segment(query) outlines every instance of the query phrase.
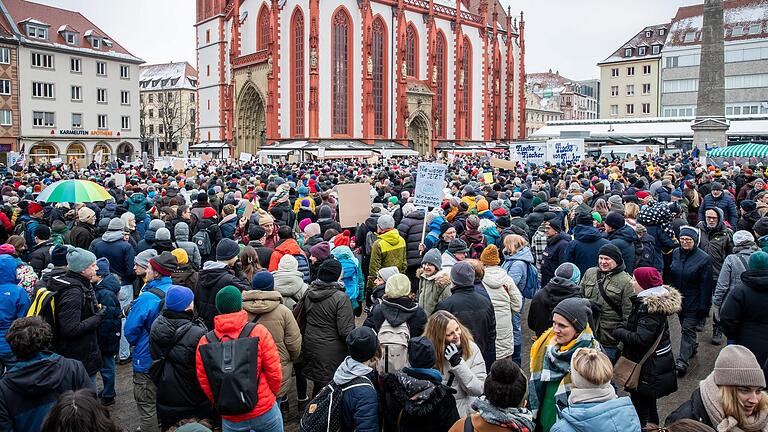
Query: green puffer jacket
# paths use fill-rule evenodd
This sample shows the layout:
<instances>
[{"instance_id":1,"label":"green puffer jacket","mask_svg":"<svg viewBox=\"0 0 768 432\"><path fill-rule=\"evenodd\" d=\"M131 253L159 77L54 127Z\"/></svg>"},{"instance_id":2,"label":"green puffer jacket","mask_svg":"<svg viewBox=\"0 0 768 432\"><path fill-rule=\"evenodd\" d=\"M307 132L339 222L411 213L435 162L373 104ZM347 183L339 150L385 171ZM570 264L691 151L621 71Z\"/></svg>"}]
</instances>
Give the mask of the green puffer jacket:
<instances>
[{"instance_id":1,"label":"green puffer jacket","mask_svg":"<svg viewBox=\"0 0 768 432\"><path fill-rule=\"evenodd\" d=\"M371 250L371 255L369 269L368 285L371 289L375 287L375 280L380 269L388 267L397 267L402 275L407 271L406 252L406 242L395 228L384 233L377 235L378 239L374 243Z\"/></svg>"},{"instance_id":2,"label":"green puffer jacket","mask_svg":"<svg viewBox=\"0 0 768 432\"><path fill-rule=\"evenodd\" d=\"M625 266L622 264L610 272L600 272L598 267L588 268L581 282L581 293L583 297L600 305L602 310L595 334L601 344L608 347L614 347L618 345L618 341L612 337L613 330L626 322L632 310L631 298L634 294L631 277L625 270ZM598 285L598 278L604 279L603 288L611 303L622 310L620 314L602 297Z\"/></svg>"}]
</instances>

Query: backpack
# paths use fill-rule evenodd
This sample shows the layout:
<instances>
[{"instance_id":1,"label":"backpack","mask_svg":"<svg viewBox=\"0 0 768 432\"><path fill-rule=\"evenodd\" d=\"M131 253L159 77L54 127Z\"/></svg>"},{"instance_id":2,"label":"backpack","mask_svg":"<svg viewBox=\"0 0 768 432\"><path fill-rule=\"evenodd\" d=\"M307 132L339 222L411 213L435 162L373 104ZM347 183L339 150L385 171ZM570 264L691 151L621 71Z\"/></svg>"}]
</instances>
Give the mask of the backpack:
<instances>
[{"instance_id":1,"label":"backpack","mask_svg":"<svg viewBox=\"0 0 768 432\"><path fill-rule=\"evenodd\" d=\"M25 316L30 317L36 316L40 317L45 321L53 328L55 323L55 293L49 290L45 287L40 287L35 293L30 306Z\"/></svg>"},{"instance_id":2,"label":"backpack","mask_svg":"<svg viewBox=\"0 0 768 432\"><path fill-rule=\"evenodd\" d=\"M305 255L301 254L297 254L293 257L298 261L298 266L297 270L303 273L303 280L306 284L311 282L310 269L310 265L308 260Z\"/></svg>"},{"instance_id":3,"label":"backpack","mask_svg":"<svg viewBox=\"0 0 768 432\"><path fill-rule=\"evenodd\" d=\"M522 261L526 266L526 274L525 285L521 287L518 287L523 297L528 299L532 299L540 287L539 276L536 267L532 264L526 261L520 260L515 261ZM502 266L508 273L511 264Z\"/></svg>"},{"instance_id":4,"label":"backpack","mask_svg":"<svg viewBox=\"0 0 768 432\"><path fill-rule=\"evenodd\" d=\"M382 350L382 357L378 360L377 369L380 374L400 371L407 366L408 354L408 345L411 337L409 327L405 322L396 327L392 325L385 319L378 332L378 340Z\"/></svg>"},{"instance_id":5,"label":"backpack","mask_svg":"<svg viewBox=\"0 0 768 432\"><path fill-rule=\"evenodd\" d=\"M633 266L633 268L646 267L654 267L655 249L655 242L652 237L647 239L639 239L634 242L635 252L635 256Z\"/></svg>"},{"instance_id":6,"label":"backpack","mask_svg":"<svg viewBox=\"0 0 768 432\"><path fill-rule=\"evenodd\" d=\"M339 385L332 381L321 390L306 407L300 421L299 428L299 432L334 432L341 431L342 407L343 392L356 387L369 386L373 388L371 381L366 377L358 377L343 385Z\"/></svg>"},{"instance_id":7,"label":"backpack","mask_svg":"<svg viewBox=\"0 0 768 432\"><path fill-rule=\"evenodd\" d=\"M13 235L17 235L22 236L26 239L26 235L27 227L29 221L19 221L15 226L13 231Z\"/></svg>"},{"instance_id":8,"label":"backpack","mask_svg":"<svg viewBox=\"0 0 768 432\"><path fill-rule=\"evenodd\" d=\"M207 333L205 337L208 343L200 346L199 351L206 376L213 395L215 409L222 415L238 415L251 412L258 403L258 393L259 381L258 360L259 337L248 337L257 324L249 321L243 328L237 339L220 340L213 330Z\"/></svg>"},{"instance_id":9,"label":"backpack","mask_svg":"<svg viewBox=\"0 0 768 432\"><path fill-rule=\"evenodd\" d=\"M369 230L366 235L364 244L365 256L371 257L372 249L373 245L378 238L378 237L374 231Z\"/></svg>"},{"instance_id":10,"label":"backpack","mask_svg":"<svg viewBox=\"0 0 768 432\"><path fill-rule=\"evenodd\" d=\"M212 247L211 243L210 236L206 228L199 231L192 237L192 242L194 242L197 246L201 255L201 256L205 256L210 255L212 251Z\"/></svg>"}]
</instances>

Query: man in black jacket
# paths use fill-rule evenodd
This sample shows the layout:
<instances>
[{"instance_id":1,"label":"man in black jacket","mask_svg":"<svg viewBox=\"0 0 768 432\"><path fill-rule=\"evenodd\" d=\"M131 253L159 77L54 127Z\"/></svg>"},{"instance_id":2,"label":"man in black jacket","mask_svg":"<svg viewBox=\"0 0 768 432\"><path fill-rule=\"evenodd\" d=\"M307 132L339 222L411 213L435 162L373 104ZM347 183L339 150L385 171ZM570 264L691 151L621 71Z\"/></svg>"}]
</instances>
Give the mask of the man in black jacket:
<instances>
[{"instance_id":1,"label":"man in black jacket","mask_svg":"<svg viewBox=\"0 0 768 432\"><path fill-rule=\"evenodd\" d=\"M546 233L547 237L547 243L543 252L543 256L541 264L541 286L544 287L555 276L555 272L558 267L566 261L565 254L568 243L571 239L569 235L563 232L562 221L558 218L549 220Z\"/></svg>"},{"instance_id":2,"label":"man in black jacket","mask_svg":"<svg viewBox=\"0 0 768 432\"><path fill-rule=\"evenodd\" d=\"M618 212L613 211L608 213L604 221L608 240L613 244L618 247L621 252L626 267L625 271L631 275L634 269L635 249L635 244L638 240L636 232L632 227L626 224L624 215Z\"/></svg>"},{"instance_id":3,"label":"man in black jacket","mask_svg":"<svg viewBox=\"0 0 768 432\"><path fill-rule=\"evenodd\" d=\"M38 225L35 231L35 245L30 248L29 257L29 263L32 267L37 275L40 276L43 269L46 269L51 260L51 254L50 254L53 243L50 238L51 236L51 232L49 227L45 225Z\"/></svg>"},{"instance_id":4,"label":"man in black jacket","mask_svg":"<svg viewBox=\"0 0 768 432\"><path fill-rule=\"evenodd\" d=\"M225 238L219 242L216 248L216 261L205 262L203 268L199 273L199 277L195 292L195 309L205 324L207 328L214 328L214 317L218 314L215 303L216 296L223 287L231 285L243 291L252 289L250 283L237 265L240 249L238 243L233 240Z\"/></svg>"}]
</instances>

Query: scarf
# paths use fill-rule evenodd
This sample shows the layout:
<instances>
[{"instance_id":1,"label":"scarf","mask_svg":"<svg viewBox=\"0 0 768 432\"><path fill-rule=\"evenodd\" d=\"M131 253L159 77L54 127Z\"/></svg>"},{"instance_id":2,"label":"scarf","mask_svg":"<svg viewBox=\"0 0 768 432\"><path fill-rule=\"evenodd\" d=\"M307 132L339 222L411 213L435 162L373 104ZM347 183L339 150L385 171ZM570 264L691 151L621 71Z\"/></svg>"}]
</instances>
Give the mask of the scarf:
<instances>
[{"instance_id":1,"label":"scarf","mask_svg":"<svg viewBox=\"0 0 768 432\"><path fill-rule=\"evenodd\" d=\"M736 419L730 416L726 417L721 404L719 387L715 384L713 374L711 374L700 383L700 392L703 404L710 419L715 428L719 432L754 432L768 430L768 411L757 412L746 419L746 424L739 425Z\"/></svg>"},{"instance_id":2,"label":"scarf","mask_svg":"<svg viewBox=\"0 0 768 432\"><path fill-rule=\"evenodd\" d=\"M518 432L533 432L535 428L535 424L533 420L533 414L529 409L512 407L504 408L496 407L486 400L485 396L481 396L472 403L472 409L479 413L481 417L485 422Z\"/></svg>"},{"instance_id":3,"label":"scarf","mask_svg":"<svg viewBox=\"0 0 768 432\"><path fill-rule=\"evenodd\" d=\"M570 364L572 356L578 348L599 348L599 343L594 336L589 324L574 340L563 346L557 345L552 327L543 333L534 343L531 349L530 364L531 375L529 389L533 390L529 393L529 408L536 417L543 401L539 399L544 395L546 383L551 382L560 382L554 399L567 407L571 387Z\"/></svg>"},{"instance_id":4,"label":"scarf","mask_svg":"<svg viewBox=\"0 0 768 432\"><path fill-rule=\"evenodd\" d=\"M569 405L584 403L599 403L615 399L617 398L616 392L609 382L605 385L600 387L590 388L572 388L569 397Z\"/></svg>"}]
</instances>

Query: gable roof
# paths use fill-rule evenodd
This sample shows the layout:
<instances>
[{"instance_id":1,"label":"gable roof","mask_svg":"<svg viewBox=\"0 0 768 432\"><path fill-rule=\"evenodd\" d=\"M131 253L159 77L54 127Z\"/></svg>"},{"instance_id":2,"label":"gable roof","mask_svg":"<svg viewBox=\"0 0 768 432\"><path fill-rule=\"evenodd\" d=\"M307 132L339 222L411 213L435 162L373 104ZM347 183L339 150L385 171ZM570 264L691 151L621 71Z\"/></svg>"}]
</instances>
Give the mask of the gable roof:
<instances>
[{"instance_id":1,"label":"gable roof","mask_svg":"<svg viewBox=\"0 0 768 432\"><path fill-rule=\"evenodd\" d=\"M768 0L730 0L723 3L724 14L723 19L725 32L725 41L730 41L763 38L768 38ZM701 30L703 26L703 16L704 8L703 4L679 8L671 26L667 46L698 46L701 42ZM760 24L760 30L756 33L733 36L733 27L748 27L753 24ZM693 40L685 43L685 35L693 32Z\"/></svg>"},{"instance_id":2,"label":"gable roof","mask_svg":"<svg viewBox=\"0 0 768 432\"><path fill-rule=\"evenodd\" d=\"M597 65L627 61L632 61L649 58L660 58L663 47L670 31L670 23L664 23L645 27L615 51L607 58ZM658 44L661 48L658 54L652 54L652 47ZM647 47L645 55L639 55L638 48L642 46ZM627 48L632 48L632 55L628 57L624 55ZM651 32L651 36L646 36L646 32Z\"/></svg>"}]
</instances>

